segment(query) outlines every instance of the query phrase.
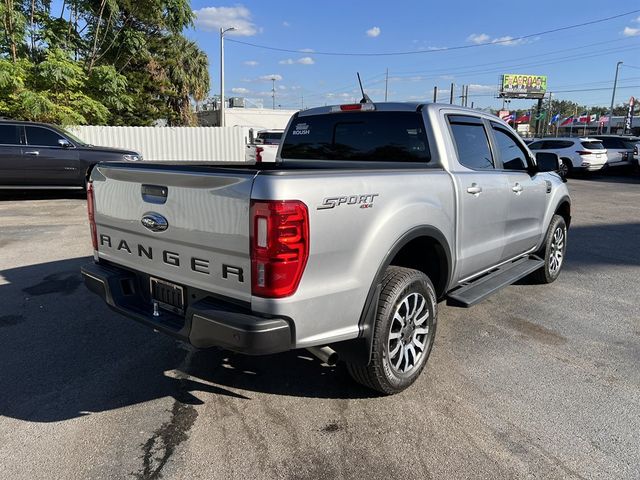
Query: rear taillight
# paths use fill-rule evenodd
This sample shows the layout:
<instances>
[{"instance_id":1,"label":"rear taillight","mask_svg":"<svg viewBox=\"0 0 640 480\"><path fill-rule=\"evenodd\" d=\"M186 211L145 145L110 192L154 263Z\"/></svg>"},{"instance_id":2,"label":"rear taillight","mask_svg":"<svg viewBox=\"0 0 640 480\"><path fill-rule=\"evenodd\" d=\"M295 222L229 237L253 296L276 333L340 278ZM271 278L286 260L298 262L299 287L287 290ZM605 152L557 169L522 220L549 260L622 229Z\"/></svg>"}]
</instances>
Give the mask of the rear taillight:
<instances>
[{"instance_id":1,"label":"rear taillight","mask_svg":"<svg viewBox=\"0 0 640 480\"><path fill-rule=\"evenodd\" d=\"M264 150L264 148L262 147L256 147L256 158L255 156L256 163L258 163L262 162L262 153Z\"/></svg>"},{"instance_id":2,"label":"rear taillight","mask_svg":"<svg viewBox=\"0 0 640 480\"><path fill-rule=\"evenodd\" d=\"M98 250L97 231L95 220L95 203L93 183L88 181L86 190L87 192L87 204L89 224L90 224L91 238L94 251Z\"/></svg>"},{"instance_id":3,"label":"rear taillight","mask_svg":"<svg viewBox=\"0 0 640 480\"><path fill-rule=\"evenodd\" d=\"M303 202L296 200L287 200L283 201L251 201L251 253L252 275L252 295L271 298L280 298L290 296L296 291L305 268L309 253L309 230L308 211L306 206Z\"/></svg>"},{"instance_id":4,"label":"rear taillight","mask_svg":"<svg viewBox=\"0 0 640 480\"><path fill-rule=\"evenodd\" d=\"M582 155L590 155L594 154L594 152L583 150L579 150L581 151L576 151L577 154Z\"/></svg>"}]
</instances>

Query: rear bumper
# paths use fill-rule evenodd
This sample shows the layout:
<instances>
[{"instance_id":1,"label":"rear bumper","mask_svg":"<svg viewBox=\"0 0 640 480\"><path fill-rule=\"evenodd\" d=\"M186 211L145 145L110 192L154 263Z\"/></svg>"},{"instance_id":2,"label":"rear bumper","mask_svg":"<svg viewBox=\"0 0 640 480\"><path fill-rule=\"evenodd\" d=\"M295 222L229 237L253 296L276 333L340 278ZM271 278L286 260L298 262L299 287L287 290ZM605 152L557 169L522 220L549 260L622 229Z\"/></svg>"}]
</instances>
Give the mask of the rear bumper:
<instances>
[{"instance_id":1,"label":"rear bumper","mask_svg":"<svg viewBox=\"0 0 640 480\"><path fill-rule=\"evenodd\" d=\"M239 306L210 297L201 298L188 305L184 316L160 309L160 316L153 316L153 307L148 293L143 286L148 283L134 272L111 265L90 263L83 266L81 270L86 287L104 300L112 310L158 330L187 342L198 348L206 348L215 346L250 355L260 355L281 352L291 349L292 341L292 330L288 320L281 318L265 318Z\"/></svg>"}]
</instances>

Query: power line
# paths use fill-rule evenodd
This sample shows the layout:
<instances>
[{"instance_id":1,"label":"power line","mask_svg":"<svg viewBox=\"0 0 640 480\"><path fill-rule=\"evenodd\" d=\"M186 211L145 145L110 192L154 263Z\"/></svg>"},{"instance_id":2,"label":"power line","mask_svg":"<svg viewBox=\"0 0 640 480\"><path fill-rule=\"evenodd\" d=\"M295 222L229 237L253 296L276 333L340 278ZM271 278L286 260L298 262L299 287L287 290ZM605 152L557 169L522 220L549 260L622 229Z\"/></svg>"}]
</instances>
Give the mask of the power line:
<instances>
[{"instance_id":1,"label":"power line","mask_svg":"<svg viewBox=\"0 0 640 480\"><path fill-rule=\"evenodd\" d=\"M488 62L479 64L467 65L463 67L455 67L452 69L446 69L403 71L395 71L395 75L407 75L425 73L437 73L439 72L450 73L454 70L488 66L493 66L510 62L539 57L545 57L552 55L576 50L580 50L584 52L585 48L601 45L626 41L633 40L632 38L623 38L587 44L576 47L550 51L543 53L532 55L521 56L499 61Z\"/></svg>"},{"instance_id":2,"label":"power line","mask_svg":"<svg viewBox=\"0 0 640 480\"><path fill-rule=\"evenodd\" d=\"M315 55L338 56L395 56L421 54L466 49L499 44L508 44L544 35L583 27L609 21L630 15L637 14L640 10L633 10L621 14L580 23L556 28L517 37L512 37L469 45L461 45L443 48L435 50L420 50L393 52L361 53L351 52L330 52L316 51L312 52L267 46L228 38L227 41L263 49L282 52L293 53L306 53Z\"/></svg>"}]
</instances>

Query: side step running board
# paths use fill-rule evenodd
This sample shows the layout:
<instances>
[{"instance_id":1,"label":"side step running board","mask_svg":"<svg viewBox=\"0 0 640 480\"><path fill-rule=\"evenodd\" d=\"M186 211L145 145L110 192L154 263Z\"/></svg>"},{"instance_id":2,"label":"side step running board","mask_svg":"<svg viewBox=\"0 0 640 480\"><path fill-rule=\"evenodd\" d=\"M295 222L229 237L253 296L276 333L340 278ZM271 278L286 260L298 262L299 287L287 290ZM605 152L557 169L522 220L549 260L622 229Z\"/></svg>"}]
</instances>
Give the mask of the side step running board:
<instances>
[{"instance_id":1,"label":"side step running board","mask_svg":"<svg viewBox=\"0 0 640 480\"><path fill-rule=\"evenodd\" d=\"M473 306L504 287L510 285L520 279L544 266L544 261L536 257L524 257L513 262L504 265L492 272L476 280L453 291L447 295L448 304L467 308Z\"/></svg>"}]
</instances>

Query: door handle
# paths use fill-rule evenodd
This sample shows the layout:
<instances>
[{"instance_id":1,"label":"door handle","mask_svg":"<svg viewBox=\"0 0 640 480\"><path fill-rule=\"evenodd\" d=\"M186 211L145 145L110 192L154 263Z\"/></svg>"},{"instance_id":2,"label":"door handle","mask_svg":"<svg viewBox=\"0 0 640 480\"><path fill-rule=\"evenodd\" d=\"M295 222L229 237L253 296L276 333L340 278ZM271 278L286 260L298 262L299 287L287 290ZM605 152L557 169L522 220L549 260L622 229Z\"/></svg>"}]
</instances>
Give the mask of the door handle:
<instances>
[{"instance_id":1,"label":"door handle","mask_svg":"<svg viewBox=\"0 0 640 480\"><path fill-rule=\"evenodd\" d=\"M519 183L517 183L512 187L512 191L516 193L516 194L520 194L522 192L523 188Z\"/></svg>"},{"instance_id":2,"label":"door handle","mask_svg":"<svg viewBox=\"0 0 640 480\"><path fill-rule=\"evenodd\" d=\"M482 191L482 187L478 186L476 183L472 183L472 185L471 186L467 188L467 193L469 193L475 195L479 195Z\"/></svg>"},{"instance_id":3,"label":"door handle","mask_svg":"<svg viewBox=\"0 0 640 480\"><path fill-rule=\"evenodd\" d=\"M39 151L27 151L23 153L26 155L35 156L37 156L39 155Z\"/></svg>"}]
</instances>

